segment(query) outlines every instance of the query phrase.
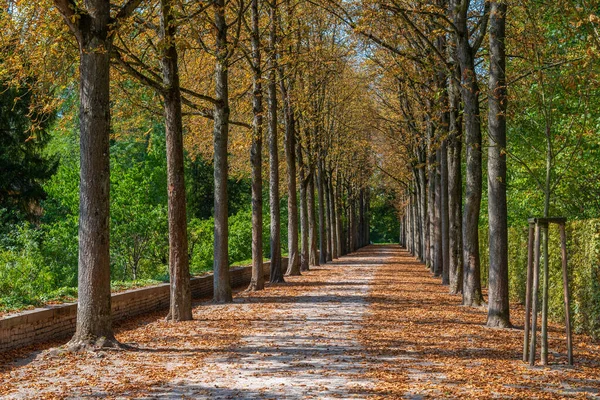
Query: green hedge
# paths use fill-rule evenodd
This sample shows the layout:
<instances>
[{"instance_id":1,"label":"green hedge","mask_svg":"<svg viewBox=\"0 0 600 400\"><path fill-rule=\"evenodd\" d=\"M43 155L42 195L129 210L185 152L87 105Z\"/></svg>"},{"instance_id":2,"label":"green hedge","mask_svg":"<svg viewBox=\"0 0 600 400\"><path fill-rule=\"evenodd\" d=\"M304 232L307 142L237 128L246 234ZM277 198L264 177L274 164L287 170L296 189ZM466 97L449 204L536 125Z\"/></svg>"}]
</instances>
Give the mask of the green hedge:
<instances>
[{"instance_id":1,"label":"green hedge","mask_svg":"<svg viewBox=\"0 0 600 400\"><path fill-rule=\"evenodd\" d=\"M600 339L600 220L573 221L566 224L568 269L571 293L572 322L574 330L579 333L587 333L596 339ZM528 232L526 227L511 227L509 231L509 288L512 301L525 302L525 292ZM558 322L564 322L564 309L559 231L557 225L551 225L549 235L549 314L551 319ZM482 275L482 284L486 286L489 267L489 242L487 227L480 230L480 248Z\"/></svg>"}]
</instances>

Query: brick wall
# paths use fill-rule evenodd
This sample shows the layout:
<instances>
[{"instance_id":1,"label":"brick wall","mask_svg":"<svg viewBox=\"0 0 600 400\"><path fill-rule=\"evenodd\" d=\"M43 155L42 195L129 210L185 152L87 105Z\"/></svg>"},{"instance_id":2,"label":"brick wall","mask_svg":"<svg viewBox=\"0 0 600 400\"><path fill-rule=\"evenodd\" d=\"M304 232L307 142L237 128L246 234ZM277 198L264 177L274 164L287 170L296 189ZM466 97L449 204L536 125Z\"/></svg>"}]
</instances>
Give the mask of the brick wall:
<instances>
[{"instance_id":1,"label":"brick wall","mask_svg":"<svg viewBox=\"0 0 600 400\"><path fill-rule=\"evenodd\" d=\"M77 303L69 303L58 305L52 305L11 315L0 319L0 352L41 342L71 336L75 330ZM134 316L169 308L169 283L154 286L126 291L112 295L112 313L114 321L121 321ZM210 298L213 294L213 274L191 278L191 289L193 298ZM232 287L237 288L249 284L251 277L251 267L236 267L230 269ZM264 268L265 276L269 276L270 262L264 262ZM283 266L287 265L287 258L284 258Z\"/></svg>"}]
</instances>

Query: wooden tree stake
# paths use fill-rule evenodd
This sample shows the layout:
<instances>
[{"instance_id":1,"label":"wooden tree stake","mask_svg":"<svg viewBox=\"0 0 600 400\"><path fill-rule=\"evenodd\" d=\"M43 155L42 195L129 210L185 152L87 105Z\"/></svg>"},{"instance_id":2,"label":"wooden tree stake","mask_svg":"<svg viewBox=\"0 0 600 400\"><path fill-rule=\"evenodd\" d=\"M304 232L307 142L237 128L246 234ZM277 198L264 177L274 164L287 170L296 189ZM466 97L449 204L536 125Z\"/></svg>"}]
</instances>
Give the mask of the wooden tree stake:
<instances>
[{"instance_id":1,"label":"wooden tree stake","mask_svg":"<svg viewBox=\"0 0 600 400\"><path fill-rule=\"evenodd\" d=\"M533 259L534 237L534 233L535 225L531 223L529 225L528 250L527 272L526 291L525 317L524 326L523 356L523 362L528 362L529 348L529 338L531 314L532 278L533 278Z\"/></svg>"},{"instance_id":2,"label":"wooden tree stake","mask_svg":"<svg viewBox=\"0 0 600 400\"><path fill-rule=\"evenodd\" d=\"M565 231L566 217L553 217L551 218L529 218L528 262L526 294L526 306L524 330L524 337L523 360L529 359L530 366L535 366L536 339L540 264L540 230L543 229L543 243L544 265L542 315L541 340L541 361L543 365L548 365L548 333L547 329L548 313L549 269L548 243L549 237L549 224L554 223L559 225L561 240L562 272L565 309L566 339L569 365L573 365L572 344L570 313L570 296L568 278L566 246L566 235ZM531 283L532 248L534 225L535 227L535 241L533 255L533 288ZM527 348L527 342L531 331L529 354ZM532 306L531 325L530 331L529 313Z\"/></svg>"},{"instance_id":3,"label":"wooden tree stake","mask_svg":"<svg viewBox=\"0 0 600 400\"><path fill-rule=\"evenodd\" d=\"M565 223L559 225L561 240L562 271L563 275L563 287L565 310L565 316L566 334L568 358L569 365L573 365L572 343L570 317L570 294L568 280L567 262L566 243Z\"/></svg>"},{"instance_id":4,"label":"wooden tree stake","mask_svg":"<svg viewBox=\"0 0 600 400\"><path fill-rule=\"evenodd\" d=\"M549 233L548 224L542 225L543 245L543 255L544 259L543 270L544 271L543 280L542 316L541 337L541 361L542 365L548 365L548 334L547 330L548 320L548 301L549 279L549 264L548 245Z\"/></svg>"},{"instance_id":5,"label":"wooden tree stake","mask_svg":"<svg viewBox=\"0 0 600 400\"><path fill-rule=\"evenodd\" d=\"M531 337L529 357L529 362L532 367L535 363L536 347L537 314L538 308L537 306L538 302L539 276L540 245L540 227L536 223L535 228L534 260L533 277L532 300L532 310Z\"/></svg>"}]
</instances>

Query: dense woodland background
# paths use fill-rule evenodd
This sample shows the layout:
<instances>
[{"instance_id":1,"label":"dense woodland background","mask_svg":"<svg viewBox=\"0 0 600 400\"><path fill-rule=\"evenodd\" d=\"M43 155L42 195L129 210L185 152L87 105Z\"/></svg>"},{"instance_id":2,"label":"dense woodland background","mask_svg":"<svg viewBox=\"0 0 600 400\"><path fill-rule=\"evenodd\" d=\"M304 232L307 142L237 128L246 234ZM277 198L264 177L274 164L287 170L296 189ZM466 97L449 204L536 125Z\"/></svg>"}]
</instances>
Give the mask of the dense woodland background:
<instances>
[{"instance_id":1,"label":"dense woodland background","mask_svg":"<svg viewBox=\"0 0 600 400\"><path fill-rule=\"evenodd\" d=\"M481 203L469 205L481 211L477 218L480 285L488 286L489 258L488 186L488 110L490 58L489 37L490 1L318 0L196 2L140 1L112 34L110 85L110 274L113 290L169 280L167 135L163 111L166 88L175 87L164 77L165 51L177 49L179 61L189 270L194 274L210 271L215 263L213 132L222 128L228 137L227 160L228 264L251 263L253 237L252 162L258 150L262 156L262 255L268 259L273 253L273 208L280 204L279 248L283 254L309 240L311 258L320 238L321 255L338 228L339 255L354 248L363 210L371 231L361 239L385 244L405 238L414 201L434 204L444 186L442 168L450 169L448 150L458 159L459 212L474 187L468 187L469 152L481 155ZM507 144L499 150L507 163L506 189L508 201L508 277L510 300L524 301L528 216L563 216L568 218L568 243L575 329L600 338L600 2L592 0L562 1L521 0L507 3L506 32ZM80 78L78 43L58 10L66 3L86 11L97 1L66 2L14 0L3 3L0 19L0 311L77 298L80 159ZM556 320L564 318L557 232L550 230L550 314ZM469 142L463 121L465 101L452 81L479 88L475 101L480 109L475 118L483 133L478 142ZM460 10L464 10L467 43L471 50L473 71L461 70L457 55ZM442 268L424 243L415 253L433 269ZM442 223L434 213L420 216L427 231ZM296 210L288 213L290 181L298 188L292 190ZM303 208L309 213L311 232L299 222ZM131 1L111 5L115 19ZM217 72L225 71L228 107L223 105L223 80ZM164 10L169 9L171 34L165 28ZM278 188L275 203L267 201Z\"/></svg>"}]
</instances>

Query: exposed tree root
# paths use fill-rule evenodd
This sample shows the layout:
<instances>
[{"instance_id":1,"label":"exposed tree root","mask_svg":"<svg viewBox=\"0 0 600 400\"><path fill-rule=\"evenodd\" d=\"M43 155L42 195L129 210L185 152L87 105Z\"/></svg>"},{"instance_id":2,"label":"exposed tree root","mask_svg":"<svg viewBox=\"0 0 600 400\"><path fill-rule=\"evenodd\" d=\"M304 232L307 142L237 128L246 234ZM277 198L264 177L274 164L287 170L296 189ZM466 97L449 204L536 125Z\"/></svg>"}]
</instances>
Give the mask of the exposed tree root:
<instances>
[{"instance_id":1,"label":"exposed tree root","mask_svg":"<svg viewBox=\"0 0 600 400\"><path fill-rule=\"evenodd\" d=\"M251 281L248 287L245 291L248 292L254 292L264 290L264 282L261 284L255 281Z\"/></svg>"}]
</instances>

